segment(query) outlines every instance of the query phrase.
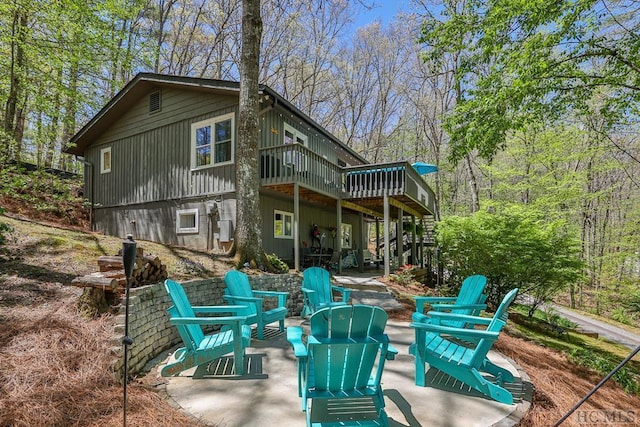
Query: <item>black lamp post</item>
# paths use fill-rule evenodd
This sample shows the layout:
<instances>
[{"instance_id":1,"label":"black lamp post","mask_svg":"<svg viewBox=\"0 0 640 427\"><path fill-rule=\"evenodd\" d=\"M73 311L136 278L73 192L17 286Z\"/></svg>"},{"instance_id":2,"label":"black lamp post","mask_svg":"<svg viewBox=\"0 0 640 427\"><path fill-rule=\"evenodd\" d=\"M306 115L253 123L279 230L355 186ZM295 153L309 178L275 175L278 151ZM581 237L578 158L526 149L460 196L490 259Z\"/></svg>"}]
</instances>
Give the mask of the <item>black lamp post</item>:
<instances>
[{"instance_id":1,"label":"black lamp post","mask_svg":"<svg viewBox=\"0 0 640 427\"><path fill-rule=\"evenodd\" d=\"M133 340L128 336L129 316L129 300L130 282L135 263L136 253L136 243L133 239L132 235L129 234L123 242L122 254L123 258L123 264L125 272L126 280L125 307L125 332L122 341L124 348L124 362L123 385L123 426L126 426L127 385L128 379L128 346L133 344Z\"/></svg>"}]
</instances>

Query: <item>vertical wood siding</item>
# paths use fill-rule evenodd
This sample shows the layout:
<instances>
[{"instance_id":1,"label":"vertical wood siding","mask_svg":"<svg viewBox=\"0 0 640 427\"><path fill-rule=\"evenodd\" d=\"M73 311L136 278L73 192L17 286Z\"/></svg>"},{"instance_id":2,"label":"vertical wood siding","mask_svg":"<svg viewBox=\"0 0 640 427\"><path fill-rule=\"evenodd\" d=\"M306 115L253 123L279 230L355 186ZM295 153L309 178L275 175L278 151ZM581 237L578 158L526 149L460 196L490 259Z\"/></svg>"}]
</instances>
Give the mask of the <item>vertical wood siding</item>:
<instances>
[{"instance_id":1,"label":"vertical wood siding","mask_svg":"<svg viewBox=\"0 0 640 427\"><path fill-rule=\"evenodd\" d=\"M87 152L87 160L92 163L95 182L94 202L99 206L118 206L164 200L190 198L229 192L235 190L235 168L233 164L191 171L191 123L237 111L236 99L187 91L162 89L162 111L149 115L147 97L140 100L127 115L116 122ZM110 173L100 174L100 149L111 146L112 167Z\"/></svg>"}]
</instances>

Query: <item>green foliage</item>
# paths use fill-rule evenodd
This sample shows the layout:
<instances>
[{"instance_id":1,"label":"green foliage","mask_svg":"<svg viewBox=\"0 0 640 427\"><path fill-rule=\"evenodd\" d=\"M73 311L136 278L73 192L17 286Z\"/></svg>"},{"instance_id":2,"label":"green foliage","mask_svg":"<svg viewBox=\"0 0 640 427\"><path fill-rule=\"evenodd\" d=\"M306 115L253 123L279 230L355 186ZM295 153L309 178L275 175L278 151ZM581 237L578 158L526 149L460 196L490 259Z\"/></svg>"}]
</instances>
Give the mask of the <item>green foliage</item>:
<instances>
[{"instance_id":1,"label":"green foliage","mask_svg":"<svg viewBox=\"0 0 640 427\"><path fill-rule=\"evenodd\" d=\"M588 349L578 348L571 350L569 354L570 361L582 366L593 369L604 376L610 372L618 365L619 361L613 360L600 353L597 353ZM617 383L629 394L640 395L640 379L624 366L611 378Z\"/></svg>"},{"instance_id":2,"label":"green foliage","mask_svg":"<svg viewBox=\"0 0 640 427\"><path fill-rule=\"evenodd\" d=\"M542 212L523 205L492 206L492 213L485 209L467 217L454 216L446 218L436 225L436 240L441 250L441 257L449 284L460 284L465 277L474 274L482 274L487 276L489 284L489 301L494 304L498 303L504 294L515 287L519 288L521 295L525 293L531 296L538 302L548 301L555 295L579 279L582 266L578 256L579 245L576 240L565 232L565 223L561 221L545 222L545 216Z\"/></svg>"},{"instance_id":3,"label":"green foliage","mask_svg":"<svg viewBox=\"0 0 640 427\"><path fill-rule=\"evenodd\" d=\"M413 282L414 278L413 274L415 267L409 264L402 266L394 273L390 274L390 279L396 283L401 286L407 286Z\"/></svg>"},{"instance_id":4,"label":"green foliage","mask_svg":"<svg viewBox=\"0 0 640 427\"><path fill-rule=\"evenodd\" d=\"M82 195L82 177L72 178L62 178L45 170L27 171L20 167L13 165L0 169L0 194L15 201L19 205L29 209L35 211L34 217L40 217L46 219L54 217L71 225L83 225L76 223L77 219L86 216L85 201Z\"/></svg>"},{"instance_id":5,"label":"green foliage","mask_svg":"<svg viewBox=\"0 0 640 427\"><path fill-rule=\"evenodd\" d=\"M5 243L7 238L7 234L11 233L13 231L12 227L8 224L1 221L0 222L0 246L4 245ZM1 207L0 208L0 216L4 215L5 211L7 210Z\"/></svg>"},{"instance_id":6,"label":"green foliage","mask_svg":"<svg viewBox=\"0 0 640 427\"><path fill-rule=\"evenodd\" d=\"M272 266L273 266L277 273L281 274L285 274L289 272L289 266L283 261L275 254L266 254L267 259Z\"/></svg>"},{"instance_id":7,"label":"green foliage","mask_svg":"<svg viewBox=\"0 0 640 427\"><path fill-rule=\"evenodd\" d=\"M581 114L596 110L591 103L597 97L606 99L596 108L608 126L618 122L628 114L637 114L640 91L636 83L640 73L636 65L640 60L640 43L636 35L640 29L640 21L625 7L614 7L603 13L595 0L586 0L550 2L497 0L490 2L443 3L443 13L428 16L423 26L420 39L427 47L425 57L427 61L452 64L459 94L455 110L447 118L446 127L451 136L452 156L457 159L476 148L483 157L490 158L503 146L510 131L524 128L530 123L545 123L571 112Z\"/></svg>"}]
</instances>

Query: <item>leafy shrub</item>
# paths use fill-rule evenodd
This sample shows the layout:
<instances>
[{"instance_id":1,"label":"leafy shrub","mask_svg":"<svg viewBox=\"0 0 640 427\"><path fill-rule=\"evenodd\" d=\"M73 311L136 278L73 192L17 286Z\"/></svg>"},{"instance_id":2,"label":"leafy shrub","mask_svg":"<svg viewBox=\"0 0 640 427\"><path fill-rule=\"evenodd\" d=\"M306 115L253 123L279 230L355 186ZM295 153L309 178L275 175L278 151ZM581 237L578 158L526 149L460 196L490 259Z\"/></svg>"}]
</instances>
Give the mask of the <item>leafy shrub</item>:
<instances>
[{"instance_id":1,"label":"leafy shrub","mask_svg":"<svg viewBox=\"0 0 640 427\"><path fill-rule=\"evenodd\" d=\"M414 281L413 272L415 269L415 267L409 264L402 266L394 273L390 275L390 279L396 283L401 286L407 286Z\"/></svg>"},{"instance_id":2,"label":"leafy shrub","mask_svg":"<svg viewBox=\"0 0 640 427\"><path fill-rule=\"evenodd\" d=\"M266 257L269 262L274 268L276 272L280 274L284 274L289 272L289 266L283 261L275 254L267 254Z\"/></svg>"},{"instance_id":3,"label":"leafy shrub","mask_svg":"<svg viewBox=\"0 0 640 427\"><path fill-rule=\"evenodd\" d=\"M445 218L436 225L436 237L445 271L445 276L452 286L459 286L465 277L475 274L484 274L488 279L489 303L497 306L502 298L510 289L519 288L521 294L529 294L534 300L534 305L551 300L555 295L580 278L583 265L579 257L579 244L577 239L569 234L567 224L561 221L549 221L544 213L529 206L517 205L495 206L491 211L484 210L467 217L453 216Z\"/></svg>"}]
</instances>

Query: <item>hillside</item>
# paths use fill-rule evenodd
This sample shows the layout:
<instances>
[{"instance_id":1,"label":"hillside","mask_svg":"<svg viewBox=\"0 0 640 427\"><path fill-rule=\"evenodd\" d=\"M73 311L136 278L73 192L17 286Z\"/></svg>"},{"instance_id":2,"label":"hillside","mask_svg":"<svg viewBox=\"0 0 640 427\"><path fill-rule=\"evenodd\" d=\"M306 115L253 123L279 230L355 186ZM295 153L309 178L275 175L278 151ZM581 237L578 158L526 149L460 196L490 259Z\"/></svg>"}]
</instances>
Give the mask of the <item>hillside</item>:
<instances>
[{"instance_id":1,"label":"hillside","mask_svg":"<svg viewBox=\"0 0 640 427\"><path fill-rule=\"evenodd\" d=\"M73 278L96 270L96 258L101 255L114 255L121 246L121 239L83 231L76 225L71 227L58 220L43 222L25 218L31 212L17 199L12 199L8 216L0 219L13 228L5 245L0 247L0 321L2 325L0 354L5 362L0 370L3 397L0 401L0 426L76 425L81 426L122 425L122 387L108 372L110 339L113 322L111 314L90 320L81 317L76 307L81 290L68 285ZM503 334L497 345L498 350L512 358L528 373L534 385L534 404L520 426L546 426L560 417L601 379L602 374L575 364L562 352L552 349L572 345L595 349L599 344L578 336L558 337L547 331L550 336L538 335L534 343L521 324L510 322L507 334ZM136 379L130 386L127 423L132 426L171 426L198 425L197 421L171 406L162 394L162 381L155 374ZM140 241L139 245L148 253L157 255L167 267L170 276L179 280L195 277L219 275L231 267L228 260L199 252ZM601 414L603 410L628 410L640 407L640 399L626 393L617 384L609 383L580 410ZM398 299L406 303L407 311L396 315L400 319L409 319L412 308L410 296L420 289L390 284ZM620 360L627 350L614 346L606 346L610 358ZM574 417L563 425L580 425Z\"/></svg>"}]
</instances>

